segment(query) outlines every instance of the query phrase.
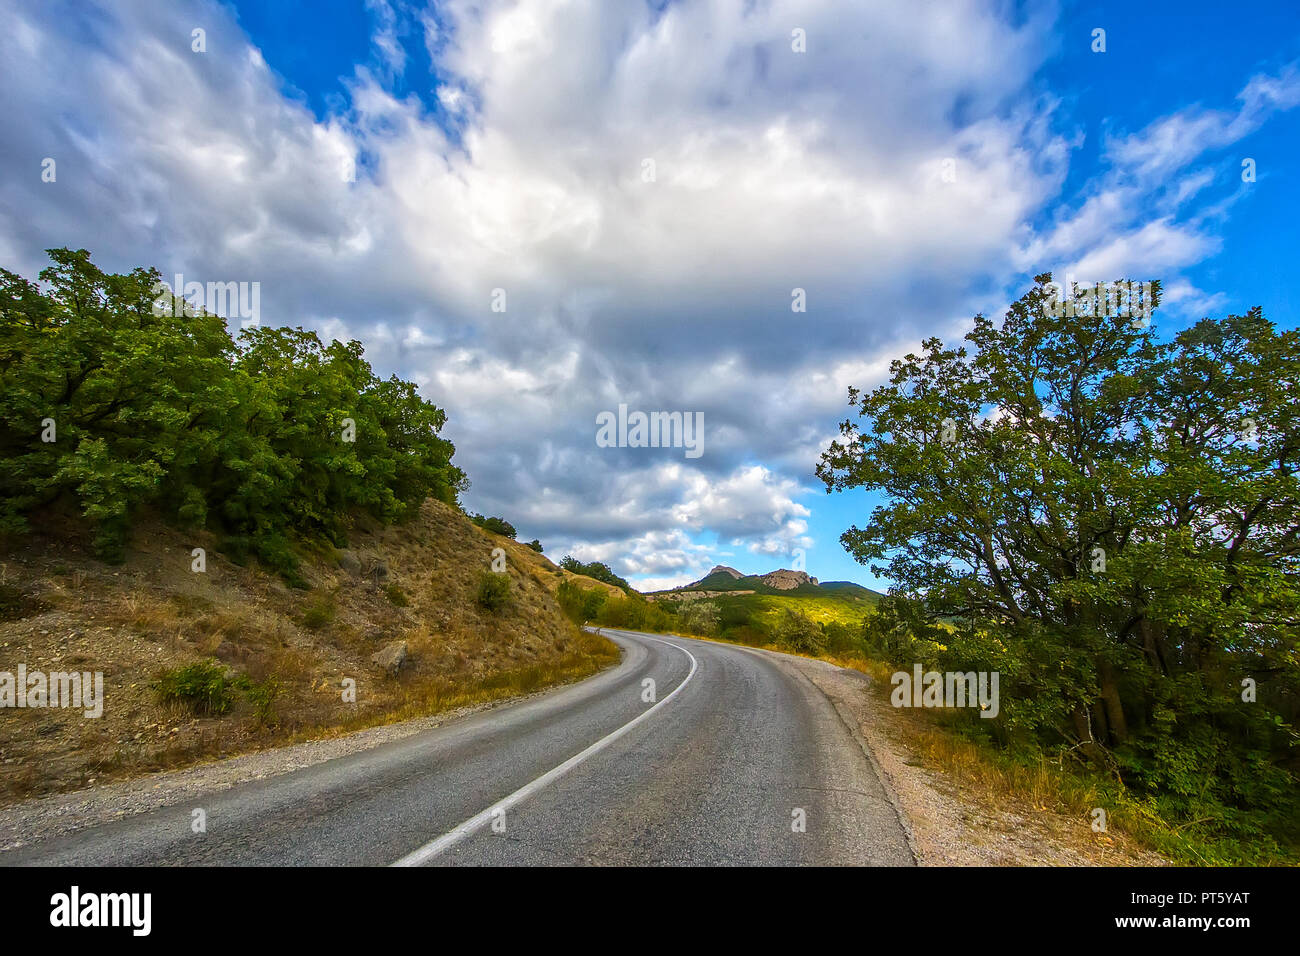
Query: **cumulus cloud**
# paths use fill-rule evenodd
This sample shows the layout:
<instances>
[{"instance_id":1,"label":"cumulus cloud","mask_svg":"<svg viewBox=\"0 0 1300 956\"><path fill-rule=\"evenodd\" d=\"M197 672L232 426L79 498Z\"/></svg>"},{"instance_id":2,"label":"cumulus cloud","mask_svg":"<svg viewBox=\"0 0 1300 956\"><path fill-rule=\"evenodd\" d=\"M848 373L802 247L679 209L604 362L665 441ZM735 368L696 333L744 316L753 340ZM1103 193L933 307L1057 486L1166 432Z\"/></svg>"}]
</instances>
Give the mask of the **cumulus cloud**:
<instances>
[{"instance_id":1,"label":"cumulus cloud","mask_svg":"<svg viewBox=\"0 0 1300 956\"><path fill-rule=\"evenodd\" d=\"M1114 173L1093 186L1079 206L1054 212L1078 137L1059 132L1058 103L1034 87L1034 76L1053 43L1048 6L1009 21L998 2L827 4L807 0L638 3L460 0L432 7L406 0L371 0L373 58L347 78L344 106L321 119L293 96L225 6L206 0L19 3L0 38L7 102L0 145L0 252L6 266L33 273L47 245L85 246L112 269L150 263L190 278L261 281L263 321L310 325L333 337L360 337L376 367L410 377L449 414L448 432L472 481L471 507L508 517L522 532L651 584L689 580L736 540L742 553L773 556L812 546L804 497L815 461L842 412L846 385L879 382L892 355L961 321L1027 270L1053 261L1114 276L1138 267L1171 272L1214 253L1213 238L1181 212L1208 184L1193 164L1204 147L1232 142L1297 100L1294 71L1250 81L1235 112L1188 110L1106 143ZM595 415L618 407L704 413L705 455L687 461L678 449L597 448ZM395 93L394 78L411 72L410 45L422 45L434 67L429 96ZM1163 217L1145 222L1135 211L1156 194L1168 201ZM58 160L58 183L40 182L41 158ZM207 29L207 54L190 51L190 30ZM1207 303L1206 294L1175 285L1176 301ZM807 53L792 50L792 30L806 31ZM791 311L793 290L803 290L807 311Z\"/></svg>"}]
</instances>

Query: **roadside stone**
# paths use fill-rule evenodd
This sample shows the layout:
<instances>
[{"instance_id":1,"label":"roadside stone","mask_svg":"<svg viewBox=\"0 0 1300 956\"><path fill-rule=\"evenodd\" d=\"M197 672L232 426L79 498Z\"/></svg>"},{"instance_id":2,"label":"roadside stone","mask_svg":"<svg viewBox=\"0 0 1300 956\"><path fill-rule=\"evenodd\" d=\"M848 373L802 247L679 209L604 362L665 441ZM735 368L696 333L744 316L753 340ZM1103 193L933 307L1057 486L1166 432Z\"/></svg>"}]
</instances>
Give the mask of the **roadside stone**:
<instances>
[{"instance_id":1,"label":"roadside stone","mask_svg":"<svg viewBox=\"0 0 1300 956\"><path fill-rule=\"evenodd\" d=\"M222 640L213 653L216 658L223 662L228 663L242 659L244 655L239 647L227 640Z\"/></svg>"},{"instance_id":2,"label":"roadside stone","mask_svg":"<svg viewBox=\"0 0 1300 956\"><path fill-rule=\"evenodd\" d=\"M371 662L390 676L395 676L406 663L408 654L408 646L406 641L395 641L374 654L370 658Z\"/></svg>"}]
</instances>

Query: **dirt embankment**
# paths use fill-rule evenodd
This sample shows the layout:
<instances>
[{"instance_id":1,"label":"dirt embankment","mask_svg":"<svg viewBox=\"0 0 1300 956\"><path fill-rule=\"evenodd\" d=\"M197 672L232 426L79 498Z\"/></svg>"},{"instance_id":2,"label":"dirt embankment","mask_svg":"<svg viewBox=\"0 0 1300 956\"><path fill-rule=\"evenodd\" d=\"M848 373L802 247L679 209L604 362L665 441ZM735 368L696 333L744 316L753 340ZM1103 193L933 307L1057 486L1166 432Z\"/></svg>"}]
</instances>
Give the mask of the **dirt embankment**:
<instances>
[{"instance_id":1,"label":"dirt embankment","mask_svg":"<svg viewBox=\"0 0 1300 956\"><path fill-rule=\"evenodd\" d=\"M346 549L322 548L302 560L306 590L292 588L273 573L230 563L209 535L183 533L146 520L138 526L125 564L111 567L93 558L75 526L49 523L0 557L0 672L103 672L103 716L90 719L74 708L0 708L0 802L67 790L224 756L497 700L586 676L619 659L614 644L579 630L564 617L553 596L567 574L532 549L478 528L456 509L428 501L416 519L398 527L359 521ZM205 659L216 660L230 681L230 710L219 716L203 716L182 704L161 702L155 684L159 676ZM478 601L482 576L491 570L495 548L503 549L509 592L503 606L489 610ZM206 569L195 571L194 548L205 550Z\"/></svg>"}]
</instances>

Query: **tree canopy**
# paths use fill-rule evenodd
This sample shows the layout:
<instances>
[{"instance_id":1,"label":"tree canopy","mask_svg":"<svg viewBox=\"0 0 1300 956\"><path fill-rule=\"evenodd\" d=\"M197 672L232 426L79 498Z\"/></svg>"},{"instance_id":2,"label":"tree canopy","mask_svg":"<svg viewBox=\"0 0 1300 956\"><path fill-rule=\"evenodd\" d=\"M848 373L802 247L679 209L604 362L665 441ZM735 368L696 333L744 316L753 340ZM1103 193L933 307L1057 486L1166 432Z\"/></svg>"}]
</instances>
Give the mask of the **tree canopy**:
<instances>
[{"instance_id":1,"label":"tree canopy","mask_svg":"<svg viewBox=\"0 0 1300 956\"><path fill-rule=\"evenodd\" d=\"M560 567L573 573L587 576L607 584L615 585L626 591L630 591L631 587L628 581L615 573L608 565L602 562L596 562L584 563L571 556L565 556L559 563Z\"/></svg>"},{"instance_id":2,"label":"tree canopy","mask_svg":"<svg viewBox=\"0 0 1300 956\"><path fill-rule=\"evenodd\" d=\"M868 392L849 390L861 424L847 419L817 468L828 490L867 489L882 496L867 522L847 529L841 541L854 557L895 582L888 611L898 626L926 629L954 667L1003 670L1003 734L1024 734L1072 748L1106 764L1136 788L1190 798L1207 795L1244 812L1294 803L1300 624L1300 433L1292 412L1300 396L1300 334L1275 329L1260 310L1197 323L1162 342L1148 323L1098 308L1066 315L1051 307L1051 275L1042 275L999 323L977 315L965 347L946 347L936 338L891 365L889 382Z\"/></svg>"},{"instance_id":3,"label":"tree canopy","mask_svg":"<svg viewBox=\"0 0 1300 956\"><path fill-rule=\"evenodd\" d=\"M358 341L322 343L315 333L298 328L249 328L233 339L222 317L201 311L155 307L160 274L151 268L111 275L96 268L86 250L54 249L37 283L0 268L0 532L22 533L43 510L68 502L92 523L100 556L120 558L136 511L150 505L172 521L216 530L234 555L253 553L283 571L295 566L286 535L318 535L341 541L348 512L359 508L387 522L407 517L429 496L453 504L468 482L451 460L455 447L439 436L446 414L419 396L412 382L375 377Z\"/></svg>"}]
</instances>

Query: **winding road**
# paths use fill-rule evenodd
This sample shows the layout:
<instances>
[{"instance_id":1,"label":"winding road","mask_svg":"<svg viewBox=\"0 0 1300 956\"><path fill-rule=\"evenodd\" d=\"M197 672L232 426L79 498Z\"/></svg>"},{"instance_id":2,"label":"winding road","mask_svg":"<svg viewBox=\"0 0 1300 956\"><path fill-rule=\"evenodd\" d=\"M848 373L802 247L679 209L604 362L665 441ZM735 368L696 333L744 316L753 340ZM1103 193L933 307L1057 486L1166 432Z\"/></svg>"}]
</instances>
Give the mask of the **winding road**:
<instances>
[{"instance_id":1,"label":"winding road","mask_svg":"<svg viewBox=\"0 0 1300 956\"><path fill-rule=\"evenodd\" d=\"M357 753L45 840L0 855L0 865L909 865L914 862L898 815L861 743L823 693L786 657L730 645L604 629L623 650L621 664L583 682L480 713ZM206 809L206 833L191 832L191 807Z\"/></svg>"}]
</instances>

